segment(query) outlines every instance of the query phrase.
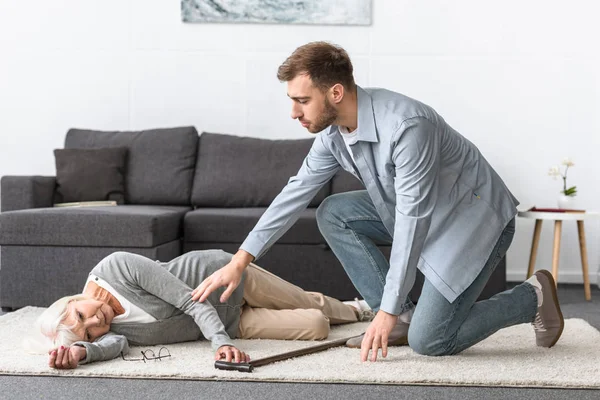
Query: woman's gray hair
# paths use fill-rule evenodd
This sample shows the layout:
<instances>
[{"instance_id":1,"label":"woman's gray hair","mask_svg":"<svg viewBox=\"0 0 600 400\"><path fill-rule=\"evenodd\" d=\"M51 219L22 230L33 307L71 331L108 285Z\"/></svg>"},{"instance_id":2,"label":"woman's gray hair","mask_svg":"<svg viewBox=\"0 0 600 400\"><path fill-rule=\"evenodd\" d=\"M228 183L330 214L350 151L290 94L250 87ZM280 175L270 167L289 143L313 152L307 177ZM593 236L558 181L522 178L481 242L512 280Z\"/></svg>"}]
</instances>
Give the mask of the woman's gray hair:
<instances>
[{"instance_id":1,"label":"woman's gray hair","mask_svg":"<svg viewBox=\"0 0 600 400\"><path fill-rule=\"evenodd\" d=\"M44 354L53 349L63 346L67 347L77 341L82 339L72 332L73 326L64 325L64 320L67 316L69 311L68 307L70 303L81 300L89 299L89 296L79 294L77 295L63 297L56 301L39 316L35 323L34 333L23 340L23 346L28 352L36 354Z\"/></svg>"}]
</instances>

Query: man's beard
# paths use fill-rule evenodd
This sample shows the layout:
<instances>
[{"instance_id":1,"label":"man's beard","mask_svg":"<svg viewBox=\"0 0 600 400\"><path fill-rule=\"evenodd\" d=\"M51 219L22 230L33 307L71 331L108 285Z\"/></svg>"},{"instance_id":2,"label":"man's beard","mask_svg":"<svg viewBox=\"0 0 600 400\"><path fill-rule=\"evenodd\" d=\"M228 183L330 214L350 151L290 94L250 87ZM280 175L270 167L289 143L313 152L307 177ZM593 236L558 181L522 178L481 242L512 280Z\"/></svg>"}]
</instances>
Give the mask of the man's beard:
<instances>
[{"instance_id":1,"label":"man's beard","mask_svg":"<svg viewBox=\"0 0 600 400\"><path fill-rule=\"evenodd\" d=\"M322 114L317 117L316 121L307 128L309 132L313 133L317 133L323 130L334 123L338 116L338 112L330 103L325 96L324 103L324 109Z\"/></svg>"}]
</instances>

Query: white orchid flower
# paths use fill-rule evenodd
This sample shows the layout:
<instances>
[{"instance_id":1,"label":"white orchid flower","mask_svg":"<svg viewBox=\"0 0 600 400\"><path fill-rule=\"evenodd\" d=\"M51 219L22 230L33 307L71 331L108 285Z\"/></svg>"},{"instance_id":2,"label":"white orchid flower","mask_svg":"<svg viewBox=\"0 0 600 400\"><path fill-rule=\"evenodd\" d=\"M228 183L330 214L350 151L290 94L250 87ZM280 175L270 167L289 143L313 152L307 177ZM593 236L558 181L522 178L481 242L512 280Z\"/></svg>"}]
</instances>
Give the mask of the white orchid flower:
<instances>
[{"instance_id":1,"label":"white orchid flower","mask_svg":"<svg viewBox=\"0 0 600 400\"><path fill-rule=\"evenodd\" d=\"M561 175L560 171L559 166L553 166L555 167L551 167L548 172L548 175L552 176L556 179L558 176L562 176Z\"/></svg>"},{"instance_id":2,"label":"white orchid flower","mask_svg":"<svg viewBox=\"0 0 600 400\"><path fill-rule=\"evenodd\" d=\"M575 186L568 187L567 182L567 175L569 168L575 165L570 158L564 158L561 164L564 166L564 174L561 170L561 165L554 166L549 169L548 175L552 176L555 181L560 176L563 182L563 189L559 192L567 196L571 196L571 197L576 195L577 191Z\"/></svg>"},{"instance_id":3,"label":"white orchid flower","mask_svg":"<svg viewBox=\"0 0 600 400\"><path fill-rule=\"evenodd\" d=\"M562 162L562 165L564 165L568 167L571 167L575 165L573 161L570 158L566 157L568 158L564 158Z\"/></svg>"}]
</instances>

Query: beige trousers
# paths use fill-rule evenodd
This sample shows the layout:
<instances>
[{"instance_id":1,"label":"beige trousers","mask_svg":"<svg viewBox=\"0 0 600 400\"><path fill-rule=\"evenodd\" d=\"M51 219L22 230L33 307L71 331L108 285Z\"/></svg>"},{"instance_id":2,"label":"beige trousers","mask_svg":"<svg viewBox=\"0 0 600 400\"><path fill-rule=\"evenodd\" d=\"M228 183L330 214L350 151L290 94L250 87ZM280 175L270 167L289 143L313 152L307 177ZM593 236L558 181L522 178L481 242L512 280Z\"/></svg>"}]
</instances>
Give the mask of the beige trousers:
<instances>
[{"instance_id":1,"label":"beige trousers","mask_svg":"<svg viewBox=\"0 0 600 400\"><path fill-rule=\"evenodd\" d=\"M340 301L317 292L308 292L251 263L246 269L247 274L244 286L244 299L245 303L242 308L238 337L244 339L254 339L258 338L267 339L294 340L320 340L328 337L330 324L337 324L357 322L357 312L353 307L345 304Z\"/></svg>"}]
</instances>

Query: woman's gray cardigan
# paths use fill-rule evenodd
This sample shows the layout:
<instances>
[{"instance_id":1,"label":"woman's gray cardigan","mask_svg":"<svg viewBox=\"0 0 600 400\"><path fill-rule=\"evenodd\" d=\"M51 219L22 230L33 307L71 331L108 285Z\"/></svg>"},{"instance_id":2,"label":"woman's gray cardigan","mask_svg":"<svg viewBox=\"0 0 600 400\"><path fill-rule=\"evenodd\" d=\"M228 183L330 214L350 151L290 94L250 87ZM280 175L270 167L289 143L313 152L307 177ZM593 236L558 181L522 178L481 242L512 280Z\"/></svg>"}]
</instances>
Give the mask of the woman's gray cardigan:
<instances>
[{"instance_id":1,"label":"woman's gray cardigan","mask_svg":"<svg viewBox=\"0 0 600 400\"><path fill-rule=\"evenodd\" d=\"M232 255L221 250L206 250L187 253L167 263L156 262L139 255L123 252L113 253L101 261L90 273L109 283L120 295L158 320L150 323L111 323L111 331L93 342L77 342L73 344L86 347L87 355L81 364L97 361L113 359L121 353L127 354L129 349L128 344L146 346L198 340L204 338L210 340L214 351L224 345L233 345L231 338L237 337L243 294L244 275L240 284L224 304L219 299L225 288L216 289L204 303L192 301L191 293L205 278L231 261Z\"/></svg>"}]
</instances>

